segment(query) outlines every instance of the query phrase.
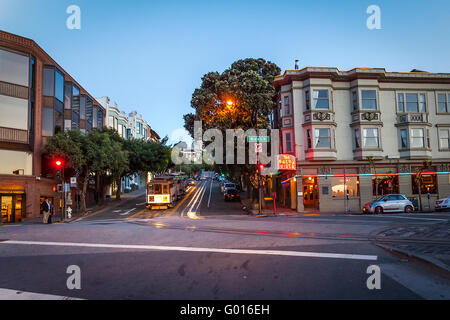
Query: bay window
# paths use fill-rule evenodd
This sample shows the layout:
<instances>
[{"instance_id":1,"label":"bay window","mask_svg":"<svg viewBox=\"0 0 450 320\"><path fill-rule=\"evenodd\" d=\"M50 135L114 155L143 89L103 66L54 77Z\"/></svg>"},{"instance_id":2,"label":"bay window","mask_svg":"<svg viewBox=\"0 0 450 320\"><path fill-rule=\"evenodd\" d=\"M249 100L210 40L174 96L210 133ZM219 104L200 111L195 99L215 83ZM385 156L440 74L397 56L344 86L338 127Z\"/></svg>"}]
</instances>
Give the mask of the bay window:
<instances>
[{"instance_id":1,"label":"bay window","mask_svg":"<svg viewBox=\"0 0 450 320\"><path fill-rule=\"evenodd\" d=\"M363 147L366 148L372 148L372 149L381 147L380 146L379 139L379 133L377 128L367 128L363 129Z\"/></svg>"},{"instance_id":2,"label":"bay window","mask_svg":"<svg viewBox=\"0 0 450 320\"><path fill-rule=\"evenodd\" d=\"M423 148L425 147L424 138L424 129L420 128L413 128L415 129L411 129L410 140L410 147L413 148Z\"/></svg>"},{"instance_id":3,"label":"bay window","mask_svg":"<svg viewBox=\"0 0 450 320\"><path fill-rule=\"evenodd\" d=\"M360 133L359 129L355 129L354 134L355 132L355 148L358 149L360 148Z\"/></svg>"},{"instance_id":4,"label":"bay window","mask_svg":"<svg viewBox=\"0 0 450 320\"><path fill-rule=\"evenodd\" d=\"M400 130L401 144L401 148L404 149L408 148L408 144L407 129L402 129Z\"/></svg>"},{"instance_id":5,"label":"bay window","mask_svg":"<svg viewBox=\"0 0 450 320\"><path fill-rule=\"evenodd\" d=\"M313 96L314 100L314 109L329 109L329 97L328 90L314 90Z\"/></svg>"},{"instance_id":6,"label":"bay window","mask_svg":"<svg viewBox=\"0 0 450 320\"><path fill-rule=\"evenodd\" d=\"M331 129L327 128L323 128L319 129L315 129L315 148L322 149L330 149L331 147Z\"/></svg>"},{"instance_id":7,"label":"bay window","mask_svg":"<svg viewBox=\"0 0 450 320\"><path fill-rule=\"evenodd\" d=\"M362 105L362 110L377 110L377 103L376 90L363 90L361 91Z\"/></svg>"}]
</instances>

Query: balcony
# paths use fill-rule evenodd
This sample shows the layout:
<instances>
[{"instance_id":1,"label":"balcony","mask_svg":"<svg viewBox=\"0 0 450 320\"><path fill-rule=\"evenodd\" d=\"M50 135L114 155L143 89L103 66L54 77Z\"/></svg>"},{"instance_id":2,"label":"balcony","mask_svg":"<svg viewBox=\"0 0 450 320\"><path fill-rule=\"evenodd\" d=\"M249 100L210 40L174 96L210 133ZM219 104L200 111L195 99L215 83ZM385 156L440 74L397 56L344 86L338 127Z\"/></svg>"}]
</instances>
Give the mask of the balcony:
<instances>
[{"instance_id":1,"label":"balcony","mask_svg":"<svg viewBox=\"0 0 450 320\"><path fill-rule=\"evenodd\" d=\"M428 114L426 113L407 113L403 114L398 114L397 120L399 125L400 124L419 123L428 123Z\"/></svg>"},{"instance_id":2,"label":"balcony","mask_svg":"<svg viewBox=\"0 0 450 320\"><path fill-rule=\"evenodd\" d=\"M29 143L28 132L27 130L24 130L9 128L0 127L0 141L4 142L13 143L27 144Z\"/></svg>"}]
</instances>

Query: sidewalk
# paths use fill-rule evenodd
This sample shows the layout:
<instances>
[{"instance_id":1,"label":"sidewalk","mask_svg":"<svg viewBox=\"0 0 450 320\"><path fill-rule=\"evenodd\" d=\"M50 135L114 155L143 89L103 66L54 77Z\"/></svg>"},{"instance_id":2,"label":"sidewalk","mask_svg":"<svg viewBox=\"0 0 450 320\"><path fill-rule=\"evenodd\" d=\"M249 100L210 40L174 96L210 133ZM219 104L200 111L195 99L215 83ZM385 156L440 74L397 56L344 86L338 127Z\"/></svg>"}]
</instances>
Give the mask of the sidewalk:
<instances>
[{"instance_id":1,"label":"sidewalk","mask_svg":"<svg viewBox=\"0 0 450 320\"><path fill-rule=\"evenodd\" d=\"M86 214L82 215L81 213L73 213L71 219L66 220L66 222L73 222L79 219L84 218L110 210L115 208L127 201L132 200L141 196L145 195L145 189L141 189L128 193L121 194L121 200L117 202L115 196L111 197L112 198L105 199L104 203L101 205L88 208Z\"/></svg>"},{"instance_id":2,"label":"sidewalk","mask_svg":"<svg viewBox=\"0 0 450 320\"><path fill-rule=\"evenodd\" d=\"M409 226L400 226L384 230L375 235L374 240L378 246L425 261L450 273L450 223L443 223L435 225Z\"/></svg>"},{"instance_id":3,"label":"sidewalk","mask_svg":"<svg viewBox=\"0 0 450 320\"><path fill-rule=\"evenodd\" d=\"M83 215L77 212L72 212L72 216L71 219L67 219L63 222L61 218L61 214L60 212L52 216L52 223L68 223L73 222L81 218L85 218L114 208L122 204L127 201L132 200L145 194L145 190L141 189L130 193L121 194L121 201L116 201L115 197L112 197L104 201L103 205L96 206L87 208L87 212ZM16 223L22 225L35 224L43 224L43 219L41 215L40 217L27 219L21 222Z\"/></svg>"}]
</instances>

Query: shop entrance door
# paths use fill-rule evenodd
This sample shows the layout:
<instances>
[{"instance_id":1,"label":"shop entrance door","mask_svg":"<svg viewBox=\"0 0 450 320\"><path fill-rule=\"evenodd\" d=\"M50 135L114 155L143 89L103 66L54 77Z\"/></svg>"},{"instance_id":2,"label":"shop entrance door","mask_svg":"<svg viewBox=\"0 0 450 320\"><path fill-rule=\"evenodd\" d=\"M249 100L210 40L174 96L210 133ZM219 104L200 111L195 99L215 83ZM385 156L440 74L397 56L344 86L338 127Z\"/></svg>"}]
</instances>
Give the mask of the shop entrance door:
<instances>
[{"instance_id":1,"label":"shop entrance door","mask_svg":"<svg viewBox=\"0 0 450 320\"><path fill-rule=\"evenodd\" d=\"M13 201L13 197L11 196L0 196L1 200L1 213L2 221L5 223L10 222L14 222L14 214Z\"/></svg>"},{"instance_id":2,"label":"shop entrance door","mask_svg":"<svg viewBox=\"0 0 450 320\"><path fill-rule=\"evenodd\" d=\"M319 210L319 197L318 182L318 178L310 177L308 177L303 179L303 200L304 208L306 209L310 209Z\"/></svg>"}]
</instances>

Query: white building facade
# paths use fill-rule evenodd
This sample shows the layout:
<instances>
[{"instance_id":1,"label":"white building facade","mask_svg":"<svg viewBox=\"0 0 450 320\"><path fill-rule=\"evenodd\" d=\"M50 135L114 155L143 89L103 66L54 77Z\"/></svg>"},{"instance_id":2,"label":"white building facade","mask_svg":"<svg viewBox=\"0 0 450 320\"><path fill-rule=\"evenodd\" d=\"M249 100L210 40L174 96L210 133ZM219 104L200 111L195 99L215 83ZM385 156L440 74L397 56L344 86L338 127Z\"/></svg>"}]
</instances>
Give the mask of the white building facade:
<instances>
[{"instance_id":1,"label":"white building facade","mask_svg":"<svg viewBox=\"0 0 450 320\"><path fill-rule=\"evenodd\" d=\"M396 72L387 72L383 69L353 69L349 71L341 71L336 68L316 68L309 67L299 70L288 70L274 80L278 96L278 106L274 111L274 127L280 129L281 153L294 155L297 160L297 172L282 172L278 187L282 194L281 201L300 212L311 210L323 212L341 211L360 212L363 205L378 196L390 193L402 193L418 203L419 187L417 180L417 171L423 170L421 188L423 209L432 209L437 198L450 195L449 167L450 159L450 74L435 74L423 72L400 73ZM432 161L432 165L424 170L424 161Z\"/></svg>"}]
</instances>

